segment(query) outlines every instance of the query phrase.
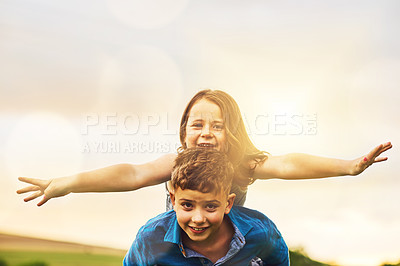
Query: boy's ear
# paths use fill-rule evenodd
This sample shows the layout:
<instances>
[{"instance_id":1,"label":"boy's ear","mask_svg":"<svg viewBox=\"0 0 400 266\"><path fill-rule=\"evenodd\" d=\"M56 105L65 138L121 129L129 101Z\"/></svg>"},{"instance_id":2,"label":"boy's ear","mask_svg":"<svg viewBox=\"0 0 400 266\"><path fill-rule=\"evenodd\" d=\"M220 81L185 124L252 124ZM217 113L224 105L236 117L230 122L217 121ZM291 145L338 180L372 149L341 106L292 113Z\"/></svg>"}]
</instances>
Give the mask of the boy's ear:
<instances>
[{"instance_id":1,"label":"boy's ear","mask_svg":"<svg viewBox=\"0 0 400 266\"><path fill-rule=\"evenodd\" d=\"M233 206L234 200L236 196L236 194L234 193L232 193L228 195L227 201L227 205L225 209L225 214L228 214Z\"/></svg>"},{"instance_id":2,"label":"boy's ear","mask_svg":"<svg viewBox=\"0 0 400 266\"><path fill-rule=\"evenodd\" d=\"M175 197L174 193L170 191L169 193L172 205L174 210L175 210Z\"/></svg>"}]
</instances>

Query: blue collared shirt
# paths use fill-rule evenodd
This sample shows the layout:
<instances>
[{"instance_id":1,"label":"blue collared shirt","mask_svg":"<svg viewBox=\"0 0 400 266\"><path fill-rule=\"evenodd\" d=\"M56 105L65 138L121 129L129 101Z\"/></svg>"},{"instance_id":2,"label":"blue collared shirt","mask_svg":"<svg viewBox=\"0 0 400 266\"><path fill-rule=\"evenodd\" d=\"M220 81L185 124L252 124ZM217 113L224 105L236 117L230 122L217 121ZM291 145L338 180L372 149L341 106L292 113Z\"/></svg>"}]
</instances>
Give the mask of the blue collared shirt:
<instances>
[{"instance_id":1,"label":"blue collared shirt","mask_svg":"<svg viewBox=\"0 0 400 266\"><path fill-rule=\"evenodd\" d=\"M170 211L166 212L148 221L138 232L136 238L124 259L124 265L249 265L256 256L263 261L263 265L285 266L289 265L288 249L280 233L273 222L263 214L257 211L238 206L234 206L228 215L232 223L234 230L234 235L231 241L229 250L225 256L221 258L214 264L207 258L197 252L184 247L181 238L181 229L177 221L175 211Z\"/></svg>"}]
</instances>

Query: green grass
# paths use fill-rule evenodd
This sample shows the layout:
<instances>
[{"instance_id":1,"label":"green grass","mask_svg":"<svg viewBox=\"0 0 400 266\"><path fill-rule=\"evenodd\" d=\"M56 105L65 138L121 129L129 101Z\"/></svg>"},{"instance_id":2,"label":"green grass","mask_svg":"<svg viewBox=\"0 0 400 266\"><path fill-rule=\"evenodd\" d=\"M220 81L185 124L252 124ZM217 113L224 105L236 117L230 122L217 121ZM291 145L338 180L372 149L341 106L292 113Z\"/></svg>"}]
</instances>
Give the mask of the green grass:
<instances>
[{"instance_id":1,"label":"green grass","mask_svg":"<svg viewBox=\"0 0 400 266\"><path fill-rule=\"evenodd\" d=\"M122 266L123 255L119 256L115 255L100 255L96 254L74 253L50 252L36 252L26 251L1 251L0 249L0 265L13 266L117 266L115 265ZM4 264L1 264L2 260Z\"/></svg>"},{"instance_id":2,"label":"green grass","mask_svg":"<svg viewBox=\"0 0 400 266\"><path fill-rule=\"evenodd\" d=\"M119 256L78 253L45 252L12 251L0 251L0 266L115 266L122 266L123 255ZM317 262L312 260L300 252L292 251L290 255L291 265L298 266L328 266L330 265Z\"/></svg>"}]
</instances>

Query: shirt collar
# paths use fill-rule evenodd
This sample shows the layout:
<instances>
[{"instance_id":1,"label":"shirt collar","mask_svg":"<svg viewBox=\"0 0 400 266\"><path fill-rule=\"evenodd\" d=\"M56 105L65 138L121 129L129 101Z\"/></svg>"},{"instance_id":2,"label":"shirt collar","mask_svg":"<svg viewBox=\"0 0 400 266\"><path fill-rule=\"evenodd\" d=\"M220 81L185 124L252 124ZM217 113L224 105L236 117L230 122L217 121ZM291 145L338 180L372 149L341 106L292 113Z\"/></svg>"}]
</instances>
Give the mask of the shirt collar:
<instances>
[{"instance_id":1,"label":"shirt collar","mask_svg":"<svg viewBox=\"0 0 400 266\"><path fill-rule=\"evenodd\" d=\"M164 240L166 242L170 242L176 244L179 248L185 258L187 256L186 252L181 240L181 229L176 218L176 214L174 210L173 213L173 219L171 219L168 225L168 229L165 235Z\"/></svg>"},{"instance_id":2,"label":"shirt collar","mask_svg":"<svg viewBox=\"0 0 400 266\"><path fill-rule=\"evenodd\" d=\"M239 211L236 206L233 206L231 210L228 215L228 216L233 224L236 226L240 233L244 236L246 236L248 232L252 229L252 225L247 221L243 220L241 215L240 215Z\"/></svg>"},{"instance_id":3,"label":"shirt collar","mask_svg":"<svg viewBox=\"0 0 400 266\"><path fill-rule=\"evenodd\" d=\"M249 223L242 219L238 212L237 208L234 206L231 210L228 216L234 228L234 235L232 239L230 244L230 248L227 254L222 258L217 261L217 264L223 263L228 260L236 254L245 244L245 237L252 227ZM165 242L169 242L177 244L184 257L205 257L197 252L184 248L181 238L181 229L179 225L177 220L175 211L172 210L173 214L172 218L167 225L168 229L165 235L164 240Z\"/></svg>"},{"instance_id":4,"label":"shirt collar","mask_svg":"<svg viewBox=\"0 0 400 266\"><path fill-rule=\"evenodd\" d=\"M181 241L181 229L176 219L172 219L172 221L168 225L168 229L164 237L164 241L173 243L177 244L184 257L188 258L195 257L204 259L208 259L207 258L193 250L184 247ZM230 243L230 247L228 253L223 257L219 259L216 263L218 265L224 263L234 256L235 254L241 250L246 243L245 241L244 234L240 231L239 226L243 229L246 235L251 228L251 226L240 226L240 224L236 225L233 221L232 223L234 230L234 234L232 239Z\"/></svg>"},{"instance_id":5,"label":"shirt collar","mask_svg":"<svg viewBox=\"0 0 400 266\"><path fill-rule=\"evenodd\" d=\"M174 243L178 245L182 244L181 241L181 229L176 218L176 214L175 211L171 211L173 212L173 216L168 225L168 229L165 235L164 240L164 241ZM238 209L234 206L228 215L231 221L234 225L239 231L243 237L245 237L252 227L248 222L242 220L238 220L241 216L237 215Z\"/></svg>"},{"instance_id":6,"label":"shirt collar","mask_svg":"<svg viewBox=\"0 0 400 266\"><path fill-rule=\"evenodd\" d=\"M180 233L181 229L176 218L176 214L174 210L173 212L173 216L168 225L168 229L165 235L164 240L164 241L174 243L178 245L181 244L181 237Z\"/></svg>"}]
</instances>

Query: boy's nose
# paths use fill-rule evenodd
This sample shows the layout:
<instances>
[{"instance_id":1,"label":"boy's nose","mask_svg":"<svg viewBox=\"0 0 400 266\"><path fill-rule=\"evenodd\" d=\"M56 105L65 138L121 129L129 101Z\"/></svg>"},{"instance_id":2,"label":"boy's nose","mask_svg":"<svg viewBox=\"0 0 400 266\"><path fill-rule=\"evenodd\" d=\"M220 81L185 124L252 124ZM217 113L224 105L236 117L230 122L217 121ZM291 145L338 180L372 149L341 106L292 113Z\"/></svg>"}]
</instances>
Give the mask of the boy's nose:
<instances>
[{"instance_id":1,"label":"boy's nose","mask_svg":"<svg viewBox=\"0 0 400 266\"><path fill-rule=\"evenodd\" d=\"M201 212L196 212L192 217L192 222L197 223L195 224L200 224L205 222L205 218L204 214L203 216Z\"/></svg>"}]
</instances>

